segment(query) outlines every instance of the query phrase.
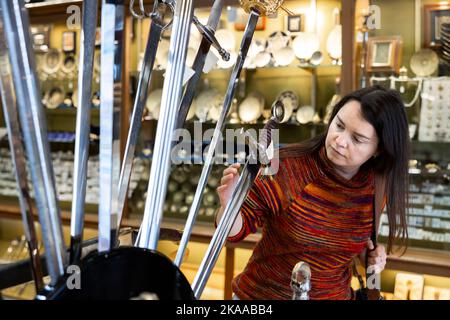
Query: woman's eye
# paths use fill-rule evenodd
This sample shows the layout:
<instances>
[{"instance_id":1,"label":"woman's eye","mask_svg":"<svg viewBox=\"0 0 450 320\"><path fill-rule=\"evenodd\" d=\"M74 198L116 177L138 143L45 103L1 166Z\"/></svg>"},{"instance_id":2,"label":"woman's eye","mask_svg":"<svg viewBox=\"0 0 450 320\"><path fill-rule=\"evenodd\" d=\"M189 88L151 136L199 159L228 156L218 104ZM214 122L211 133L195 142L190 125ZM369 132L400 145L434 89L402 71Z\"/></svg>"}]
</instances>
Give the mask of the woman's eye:
<instances>
[{"instance_id":1,"label":"woman's eye","mask_svg":"<svg viewBox=\"0 0 450 320\"><path fill-rule=\"evenodd\" d=\"M353 141L354 139L355 143L361 143L361 142L358 138L354 137L353 136Z\"/></svg>"},{"instance_id":2,"label":"woman's eye","mask_svg":"<svg viewBox=\"0 0 450 320\"><path fill-rule=\"evenodd\" d=\"M344 128L342 124L338 123L337 122L337 126L339 129L343 129Z\"/></svg>"}]
</instances>

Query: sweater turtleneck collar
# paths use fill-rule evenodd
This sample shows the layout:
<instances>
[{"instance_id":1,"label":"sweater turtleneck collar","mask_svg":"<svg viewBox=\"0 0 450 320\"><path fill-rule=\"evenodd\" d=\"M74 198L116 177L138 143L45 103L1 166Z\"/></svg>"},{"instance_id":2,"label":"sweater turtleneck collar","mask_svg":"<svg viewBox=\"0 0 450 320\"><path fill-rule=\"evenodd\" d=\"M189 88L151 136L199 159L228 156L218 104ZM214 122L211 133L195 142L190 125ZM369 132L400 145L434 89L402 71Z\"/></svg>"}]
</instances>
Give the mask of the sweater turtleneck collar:
<instances>
[{"instance_id":1,"label":"sweater turtleneck collar","mask_svg":"<svg viewBox=\"0 0 450 320\"><path fill-rule=\"evenodd\" d=\"M332 180L336 183L349 188L359 188L367 186L368 183L372 183L373 170L368 170L361 167L355 175L351 179L347 179L339 174L336 170L335 165L328 159L325 146L323 146L318 153L318 160L319 168L323 173L326 176Z\"/></svg>"}]
</instances>

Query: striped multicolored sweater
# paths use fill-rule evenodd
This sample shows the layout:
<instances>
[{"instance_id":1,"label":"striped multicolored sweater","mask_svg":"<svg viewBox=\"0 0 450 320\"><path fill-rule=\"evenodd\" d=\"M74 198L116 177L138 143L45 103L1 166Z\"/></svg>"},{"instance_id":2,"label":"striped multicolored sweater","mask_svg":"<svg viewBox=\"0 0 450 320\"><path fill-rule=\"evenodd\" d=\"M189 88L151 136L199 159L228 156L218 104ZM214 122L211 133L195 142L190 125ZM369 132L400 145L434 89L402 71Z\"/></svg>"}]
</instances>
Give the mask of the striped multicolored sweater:
<instances>
[{"instance_id":1,"label":"striped multicolored sweater","mask_svg":"<svg viewBox=\"0 0 450 320\"><path fill-rule=\"evenodd\" d=\"M350 285L352 275L351 266L353 257L362 252L371 233L374 190L374 175L372 170L360 170L352 179L347 180L336 173L326 155L325 147L318 152L303 156L290 156L281 158L278 174L271 176L258 176L241 209L244 224L239 234L227 240L234 242L239 241L262 226L262 234L244 271L233 280L233 291L241 299L292 299L290 283L292 270L297 262L302 261L309 263L311 270L311 284L310 299L330 299L341 300L352 299L352 291Z\"/></svg>"}]
</instances>

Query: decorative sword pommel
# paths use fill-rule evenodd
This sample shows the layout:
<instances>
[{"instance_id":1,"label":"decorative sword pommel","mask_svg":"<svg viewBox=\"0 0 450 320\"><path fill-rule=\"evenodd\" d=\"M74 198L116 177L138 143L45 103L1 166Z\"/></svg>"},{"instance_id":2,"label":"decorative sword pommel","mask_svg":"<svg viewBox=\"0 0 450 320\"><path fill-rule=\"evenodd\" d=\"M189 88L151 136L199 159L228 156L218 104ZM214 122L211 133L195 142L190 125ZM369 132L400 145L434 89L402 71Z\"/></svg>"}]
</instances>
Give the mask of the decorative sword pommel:
<instances>
[{"instance_id":1,"label":"decorative sword pommel","mask_svg":"<svg viewBox=\"0 0 450 320\"><path fill-rule=\"evenodd\" d=\"M253 10L257 10L260 15L263 16L269 16L275 14L277 11L281 6L283 4L284 0L239 0L240 6L248 13L250 13L252 9Z\"/></svg>"},{"instance_id":2,"label":"decorative sword pommel","mask_svg":"<svg viewBox=\"0 0 450 320\"><path fill-rule=\"evenodd\" d=\"M291 286L293 293L292 300L309 300L309 292L311 288L311 272L309 264L305 262L301 261L301 262L297 263L293 269L291 279Z\"/></svg>"}]
</instances>

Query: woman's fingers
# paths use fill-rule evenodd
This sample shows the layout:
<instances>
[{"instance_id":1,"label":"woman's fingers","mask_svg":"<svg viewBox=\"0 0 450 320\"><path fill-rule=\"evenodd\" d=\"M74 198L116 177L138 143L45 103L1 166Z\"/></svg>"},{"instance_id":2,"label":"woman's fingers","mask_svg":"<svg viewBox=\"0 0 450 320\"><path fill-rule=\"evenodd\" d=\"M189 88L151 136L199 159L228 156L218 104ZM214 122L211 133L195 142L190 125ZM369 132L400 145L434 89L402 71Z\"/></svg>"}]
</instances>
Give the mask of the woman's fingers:
<instances>
[{"instance_id":1,"label":"woman's fingers","mask_svg":"<svg viewBox=\"0 0 450 320\"><path fill-rule=\"evenodd\" d=\"M229 174L224 176L221 179L221 185L227 184L228 183L233 180L233 178L236 176L232 174Z\"/></svg>"},{"instance_id":2,"label":"woman's fingers","mask_svg":"<svg viewBox=\"0 0 450 320\"><path fill-rule=\"evenodd\" d=\"M217 192L220 193L224 191L228 188L228 185L222 185L217 188Z\"/></svg>"},{"instance_id":3,"label":"woman's fingers","mask_svg":"<svg viewBox=\"0 0 450 320\"><path fill-rule=\"evenodd\" d=\"M378 245L375 249L375 250L369 252L368 257L368 263L369 265L374 267L377 273L383 271L386 265L387 256L385 250L384 246L380 245ZM370 247L370 244L367 246Z\"/></svg>"},{"instance_id":4,"label":"woman's fingers","mask_svg":"<svg viewBox=\"0 0 450 320\"><path fill-rule=\"evenodd\" d=\"M238 169L233 167L229 167L223 171L223 176L230 174L232 174L237 175L238 173Z\"/></svg>"},{"instance_id":5,"label":"woman's fingers","mask_svg":"<svg viewBox=\"0 0 450 320\"><path fill-rule=\"evenodd\" d=\"M374 248L373 241L372 243L371 239L368 239L366 243L366 248L367 246L368 250L373 250Z\"/></svg>"}]
</instances>

